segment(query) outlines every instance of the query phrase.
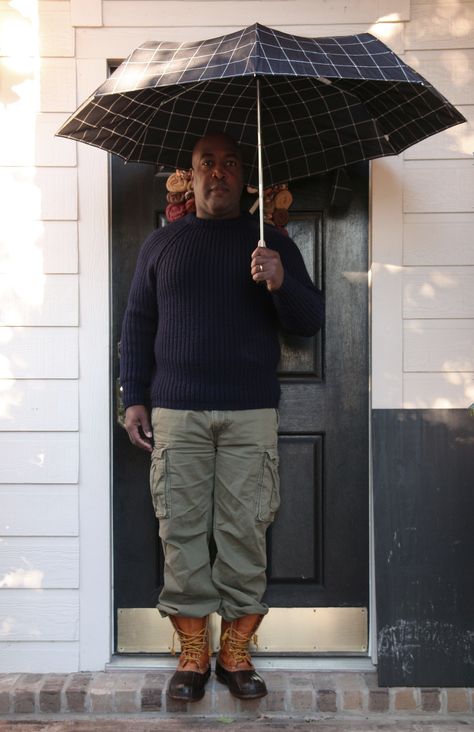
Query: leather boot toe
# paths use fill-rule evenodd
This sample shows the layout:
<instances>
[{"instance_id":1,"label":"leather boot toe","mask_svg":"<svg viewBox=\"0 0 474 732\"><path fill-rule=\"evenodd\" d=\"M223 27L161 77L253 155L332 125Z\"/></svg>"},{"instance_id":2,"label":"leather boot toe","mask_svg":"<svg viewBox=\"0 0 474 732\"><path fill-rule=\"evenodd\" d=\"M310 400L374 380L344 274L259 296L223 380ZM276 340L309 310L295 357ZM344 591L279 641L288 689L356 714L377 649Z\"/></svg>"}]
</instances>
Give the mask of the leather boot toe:
<instances>
[{"instance_id":1,"label":"leather boot toe","mask_svg":"<svg viewBox=\"0 0 474 732\"><path fill-rule=\"evenodd\" d=\"M177 670L171 678L168 689L168 696L176 700L187 702L197 701L203 698L205 691L205 686L210 676L210 667L205 673L201 673L194 671L183 671Z\"/></svg>"},{"instance_id":2,"label":"leather boot toe","mask_svg":"<svg viewBox=\"0 0 474 732\"><path fill-rule=\"evenodd\" d=\"M216 675L217 679L228 686L230 692L235 696L242 699L253 699L262 697L268 694L265 682L255 669L250 669L234 671L229 671L222 666L217 658L216 663Z\"/></svg>"}]
</instances>

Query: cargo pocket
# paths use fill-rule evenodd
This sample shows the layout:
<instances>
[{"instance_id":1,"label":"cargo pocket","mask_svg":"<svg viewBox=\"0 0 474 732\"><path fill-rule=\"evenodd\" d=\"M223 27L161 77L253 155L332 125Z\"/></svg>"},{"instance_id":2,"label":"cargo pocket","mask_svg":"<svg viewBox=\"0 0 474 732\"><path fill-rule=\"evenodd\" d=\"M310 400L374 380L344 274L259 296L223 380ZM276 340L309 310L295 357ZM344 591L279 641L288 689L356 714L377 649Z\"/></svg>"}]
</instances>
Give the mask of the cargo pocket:
<instances>
[{"instance_id":1,"label":"cargo pocket","mask_svg":"<svg viewBox=\"0 0 474 732\"><path fill-rule=\"evenodd\" d=\"M258 488L256 517L258 522L272 523L280 504L279 473L278 468L279 460L278 453L276 448L270 448L265 450L263 457L263 463L260 476Z\"/></svg>"},{"instance_id":2,"label":"cargo pocket","mask_svg":"<svg viewBox=\"0 0 474 732\"><path fill-rule=\"evenodd\" d=\"M152 499L156 517L159 518L168 518L170 511L170 483L168 465L167 449L162 447L154 447L152 454L150 472L150 486Z\"/></svg>"}]
</instances>

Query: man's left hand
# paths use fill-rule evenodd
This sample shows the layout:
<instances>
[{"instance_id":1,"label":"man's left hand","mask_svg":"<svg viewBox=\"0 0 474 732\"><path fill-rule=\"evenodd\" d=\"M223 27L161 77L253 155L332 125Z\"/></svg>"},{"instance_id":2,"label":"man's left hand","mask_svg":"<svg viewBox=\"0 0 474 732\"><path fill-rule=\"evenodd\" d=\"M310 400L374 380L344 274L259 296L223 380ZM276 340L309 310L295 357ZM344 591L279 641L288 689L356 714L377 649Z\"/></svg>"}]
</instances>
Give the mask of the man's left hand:
<instances>
[{"instance_id":1,"label":"man's left hand","mask_svg":"<svg viewBox=\"0 0 474 732\"><path fill-rule=\"evenodd\" d=\"M284 272L279 253L266 247L257 247L252 254L251 265L251 272L253 280L257 283L265 281L267 288L270 292L278 290L282 284L284 276Z\"/></svg>"}]
</instances>

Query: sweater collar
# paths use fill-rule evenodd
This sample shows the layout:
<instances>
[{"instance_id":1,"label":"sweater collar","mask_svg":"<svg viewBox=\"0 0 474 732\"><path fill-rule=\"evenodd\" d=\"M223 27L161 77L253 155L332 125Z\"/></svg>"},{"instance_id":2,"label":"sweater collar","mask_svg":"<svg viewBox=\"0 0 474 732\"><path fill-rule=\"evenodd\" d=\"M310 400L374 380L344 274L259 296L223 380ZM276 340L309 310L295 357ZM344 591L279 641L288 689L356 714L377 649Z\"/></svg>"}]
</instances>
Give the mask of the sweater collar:
<instances>
[{"instance_id":1,"label":"sweater collar","mask_svg":"<svg viewBox=\"0 0 474 732\"><path fill-rule=\"evenodd\" d=\"M191 225L210 230L232 228L242 223L249 223L252 219L251 215L247 212L241 212L238 217L225 219L211 219L199 218L193 213L187 214L184 220Z\"/></svg>"}]
</instances>

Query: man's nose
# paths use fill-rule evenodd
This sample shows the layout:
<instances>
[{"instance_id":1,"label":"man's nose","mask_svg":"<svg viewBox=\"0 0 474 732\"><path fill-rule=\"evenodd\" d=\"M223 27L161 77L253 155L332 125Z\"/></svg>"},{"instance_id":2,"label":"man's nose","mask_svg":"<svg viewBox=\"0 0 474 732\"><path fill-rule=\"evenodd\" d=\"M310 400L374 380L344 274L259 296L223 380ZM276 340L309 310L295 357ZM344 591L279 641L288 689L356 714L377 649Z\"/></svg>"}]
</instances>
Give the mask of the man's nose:
<instances>
[{"instance_id":1,"label":"man's nose","mask_svg":"<svg viewBox=\"0 0 474 732\"><path fill-rule=\"evenodd\" d=\"M225 176L225 168L223 167L218 164L213 167L212 173L213 177L214 177L220 180L224 178Z\"/></svg>"}]
</instances>

